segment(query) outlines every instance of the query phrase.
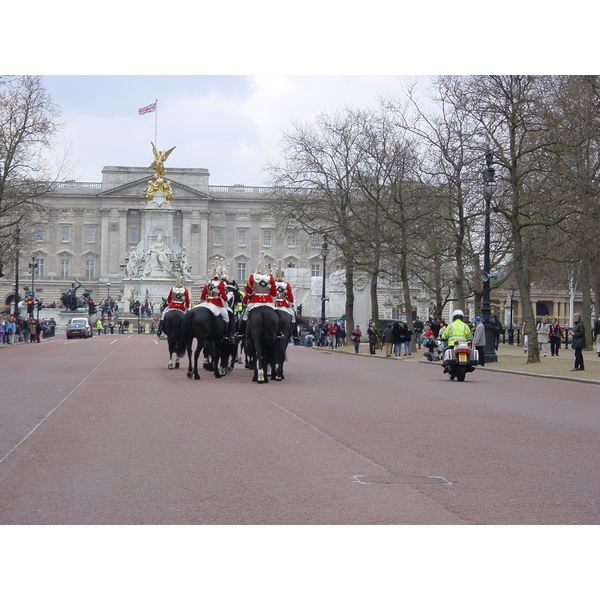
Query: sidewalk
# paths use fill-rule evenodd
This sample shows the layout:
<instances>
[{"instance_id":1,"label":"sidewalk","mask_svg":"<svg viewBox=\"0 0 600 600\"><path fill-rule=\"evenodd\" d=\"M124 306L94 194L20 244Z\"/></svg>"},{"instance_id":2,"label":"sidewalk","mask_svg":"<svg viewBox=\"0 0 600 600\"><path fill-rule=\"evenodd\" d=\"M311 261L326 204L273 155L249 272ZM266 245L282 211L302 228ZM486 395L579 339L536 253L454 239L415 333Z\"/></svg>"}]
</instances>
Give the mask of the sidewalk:
<instances>
[{"instance_id":1,"label":"sidewalk","mask_svg":"<svg viewBox=\"0 0 600 600\"><path fill-rule=\"evenodd\" d=\"M521 346L510 346L506 344L500 344L497 354L498 360L483 367L478 367L476 369L505 372L520 373L524 375L542 377L584 381L588 383L600 384L600 359L595 351L583 351L585 370L580 372L571 371L574 364L574 353L572 349L565 350L562 346L558 357L547 356L547 357L540 356L540 363L527 364L527 356ZM369 355L369 343L361 343L359 356L371 359L382 359L391 361L414 362L421 362L437 366L441 371L440 362L429 362L423 355L424 349L407 356L386 358L383 350L377 350L376 355ZM342 352L355 355L354 346L351 342L334 350L323 347L316 347L319 351Z\"/></svg>"}]
</instances>

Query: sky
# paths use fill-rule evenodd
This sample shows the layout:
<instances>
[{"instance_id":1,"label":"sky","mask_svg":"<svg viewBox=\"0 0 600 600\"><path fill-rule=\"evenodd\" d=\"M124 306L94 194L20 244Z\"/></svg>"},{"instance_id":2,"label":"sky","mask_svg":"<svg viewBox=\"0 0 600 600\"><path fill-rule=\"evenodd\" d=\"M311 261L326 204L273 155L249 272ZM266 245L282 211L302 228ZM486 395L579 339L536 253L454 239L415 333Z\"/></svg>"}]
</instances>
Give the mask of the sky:
<instances>
[{"instance_id":1,"label":"sky","mask_svg":"<svg viewBox=\"0 0 600 600\"><path fill-rule=\"evenodd\" d=\"M268 183L267 161L277 161L283 130L290 130L295 121L312 121L318 113L330 113L350 107L359 108L375 107L380 97L400 97L409 80L425 86L430 79L405 76L248 75L244 76L110 76L98 75L66 76L43 76L46 89L62 113L60 119L64 128L56 138L54 151L59 155L68 151L73 174L65 178L81 181L100 181L103 166L148 166L152 161L152 143L156 140L158 149L164 151L176 145L166 164L168 174L169 167L206 168L210 171L210 183L214 185L263 185ZM150 105L157 99L157 111L140 116L137 109Z\"/></svg>"},{"instance_id":2,"label":"sky","mask_svg":"<svg viewBox=\"0 0 600 600\"><path fill-rule=\"evenodd\" d=\"M467 0L455 5L433 0L422 7L372 0L368 5L307 0L298 7L271 1L190 4L175 0L167 4L148 0L143 6L107 0L101 5L87 6L67 1L40 6L29 12L27 33L15 27L4 32L4 46L11 49L0 63L0 73L43 74L47 90L62 113L63 130L55 141L55 152L60 156L67 150L72 169L66 178L82 181L100 181L103 166L149 166L156 125L159 150L176 146L167 163L168 167L208 168L212 185L267 185L266 163L279 157L278 142L295 121L312 121L317 114L376 105L379 97L401 97L406 81L417 79L423 88L432 76L443 74L598 72L594 24L600 14L600 5L585 4L586 20L574 9L557 19L537 5L508 0L500 6ZM137 110L158 100L158 112L139 116ZM22 8L6 6L6 20L17 17Z\"/></svg>"}]
</instances>

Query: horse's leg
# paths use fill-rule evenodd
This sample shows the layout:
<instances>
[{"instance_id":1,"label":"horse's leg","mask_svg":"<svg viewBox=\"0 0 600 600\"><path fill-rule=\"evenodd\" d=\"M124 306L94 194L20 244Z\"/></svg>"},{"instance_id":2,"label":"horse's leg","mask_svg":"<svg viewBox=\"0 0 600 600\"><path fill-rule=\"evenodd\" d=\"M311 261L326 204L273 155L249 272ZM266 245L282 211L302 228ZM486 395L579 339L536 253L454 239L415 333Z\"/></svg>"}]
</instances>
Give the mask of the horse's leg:
<instances>
[{"instance_id":1,"label":"horse's leg","mask_svg":"<svg viewBox=\"0 0 600 600\"><path fill-rule=\"evenodd\" d=\"M199 356L203 348L203 343L199 341L198 342L197 347L194 354L194 379L198 380L201 379L200 374L198 370L198 362Z\"/></svg>"},{"instance_id":2,"label":"horse's leg","mask_svg":"<svg viewBox=\"0 0 600 600\"><path fill-rule=\"evenodd\" d=\"M193 341L194 340L190 341L187 347L188 365L187 377L190 379L194 378L193 377L192 356L192 351Z\"/></svg>"}]
</instances>

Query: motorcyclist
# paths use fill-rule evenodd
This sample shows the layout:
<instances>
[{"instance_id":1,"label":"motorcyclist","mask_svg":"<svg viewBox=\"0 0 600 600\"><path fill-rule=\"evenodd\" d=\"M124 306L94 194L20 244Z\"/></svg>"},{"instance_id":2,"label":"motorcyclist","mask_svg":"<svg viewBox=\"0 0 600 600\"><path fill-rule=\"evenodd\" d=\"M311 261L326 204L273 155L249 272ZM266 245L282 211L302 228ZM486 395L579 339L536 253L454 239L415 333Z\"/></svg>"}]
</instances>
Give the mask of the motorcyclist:
<instances>
[{"instance_id":1,"label":"motorcyclist","mask_svg":"<svg viewBox=\"0 0 600 600\"><path fill-rule=\"evenodd\" d=\"M445 329L440 338L450 347L453 347L456 342L472 341L472 333L468 324L464 322L464 315L463 311L458 309L453 312L452 317L452 321ZM448 372L446 363L444 359L443 365L444 367L444 372Z\"/></svg>"}]
</instances>

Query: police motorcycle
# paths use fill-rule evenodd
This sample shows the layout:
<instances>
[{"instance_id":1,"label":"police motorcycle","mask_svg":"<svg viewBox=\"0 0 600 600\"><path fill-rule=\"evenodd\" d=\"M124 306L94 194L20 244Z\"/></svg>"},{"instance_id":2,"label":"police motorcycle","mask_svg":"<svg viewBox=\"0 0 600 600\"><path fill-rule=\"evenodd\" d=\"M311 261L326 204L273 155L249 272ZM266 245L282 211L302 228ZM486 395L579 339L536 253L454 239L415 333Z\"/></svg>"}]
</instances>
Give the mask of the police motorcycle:
<instances>
[{"instance_id":1,"label":"police motorcycle","mask_svg":"<svg viewBox=\"0 0 600 600\"><path fill-rule=\"evenodd\" d=\"M444 350L443 361L444 371L448 373L450 380L456 380L461 382L465 380L466 373L474 371L479 362L478 351L472 345L472 341L456 341L453 346L450 346Z\"/></svg>"},{"instance_id":2,"label":"police motorcycle","mask_svg":"<svg viewBox=\"0 0 600 600\"><path fill-rule=\"evenodd\" d=\"M478 350L472 346L472 341L462 340L458 340L444 350L442 365L444 368L444 373L448 373L450 380L456 380L461 382L465 380L466 373L474 371L479 361Z\"/></svg>"}]
</instances>

